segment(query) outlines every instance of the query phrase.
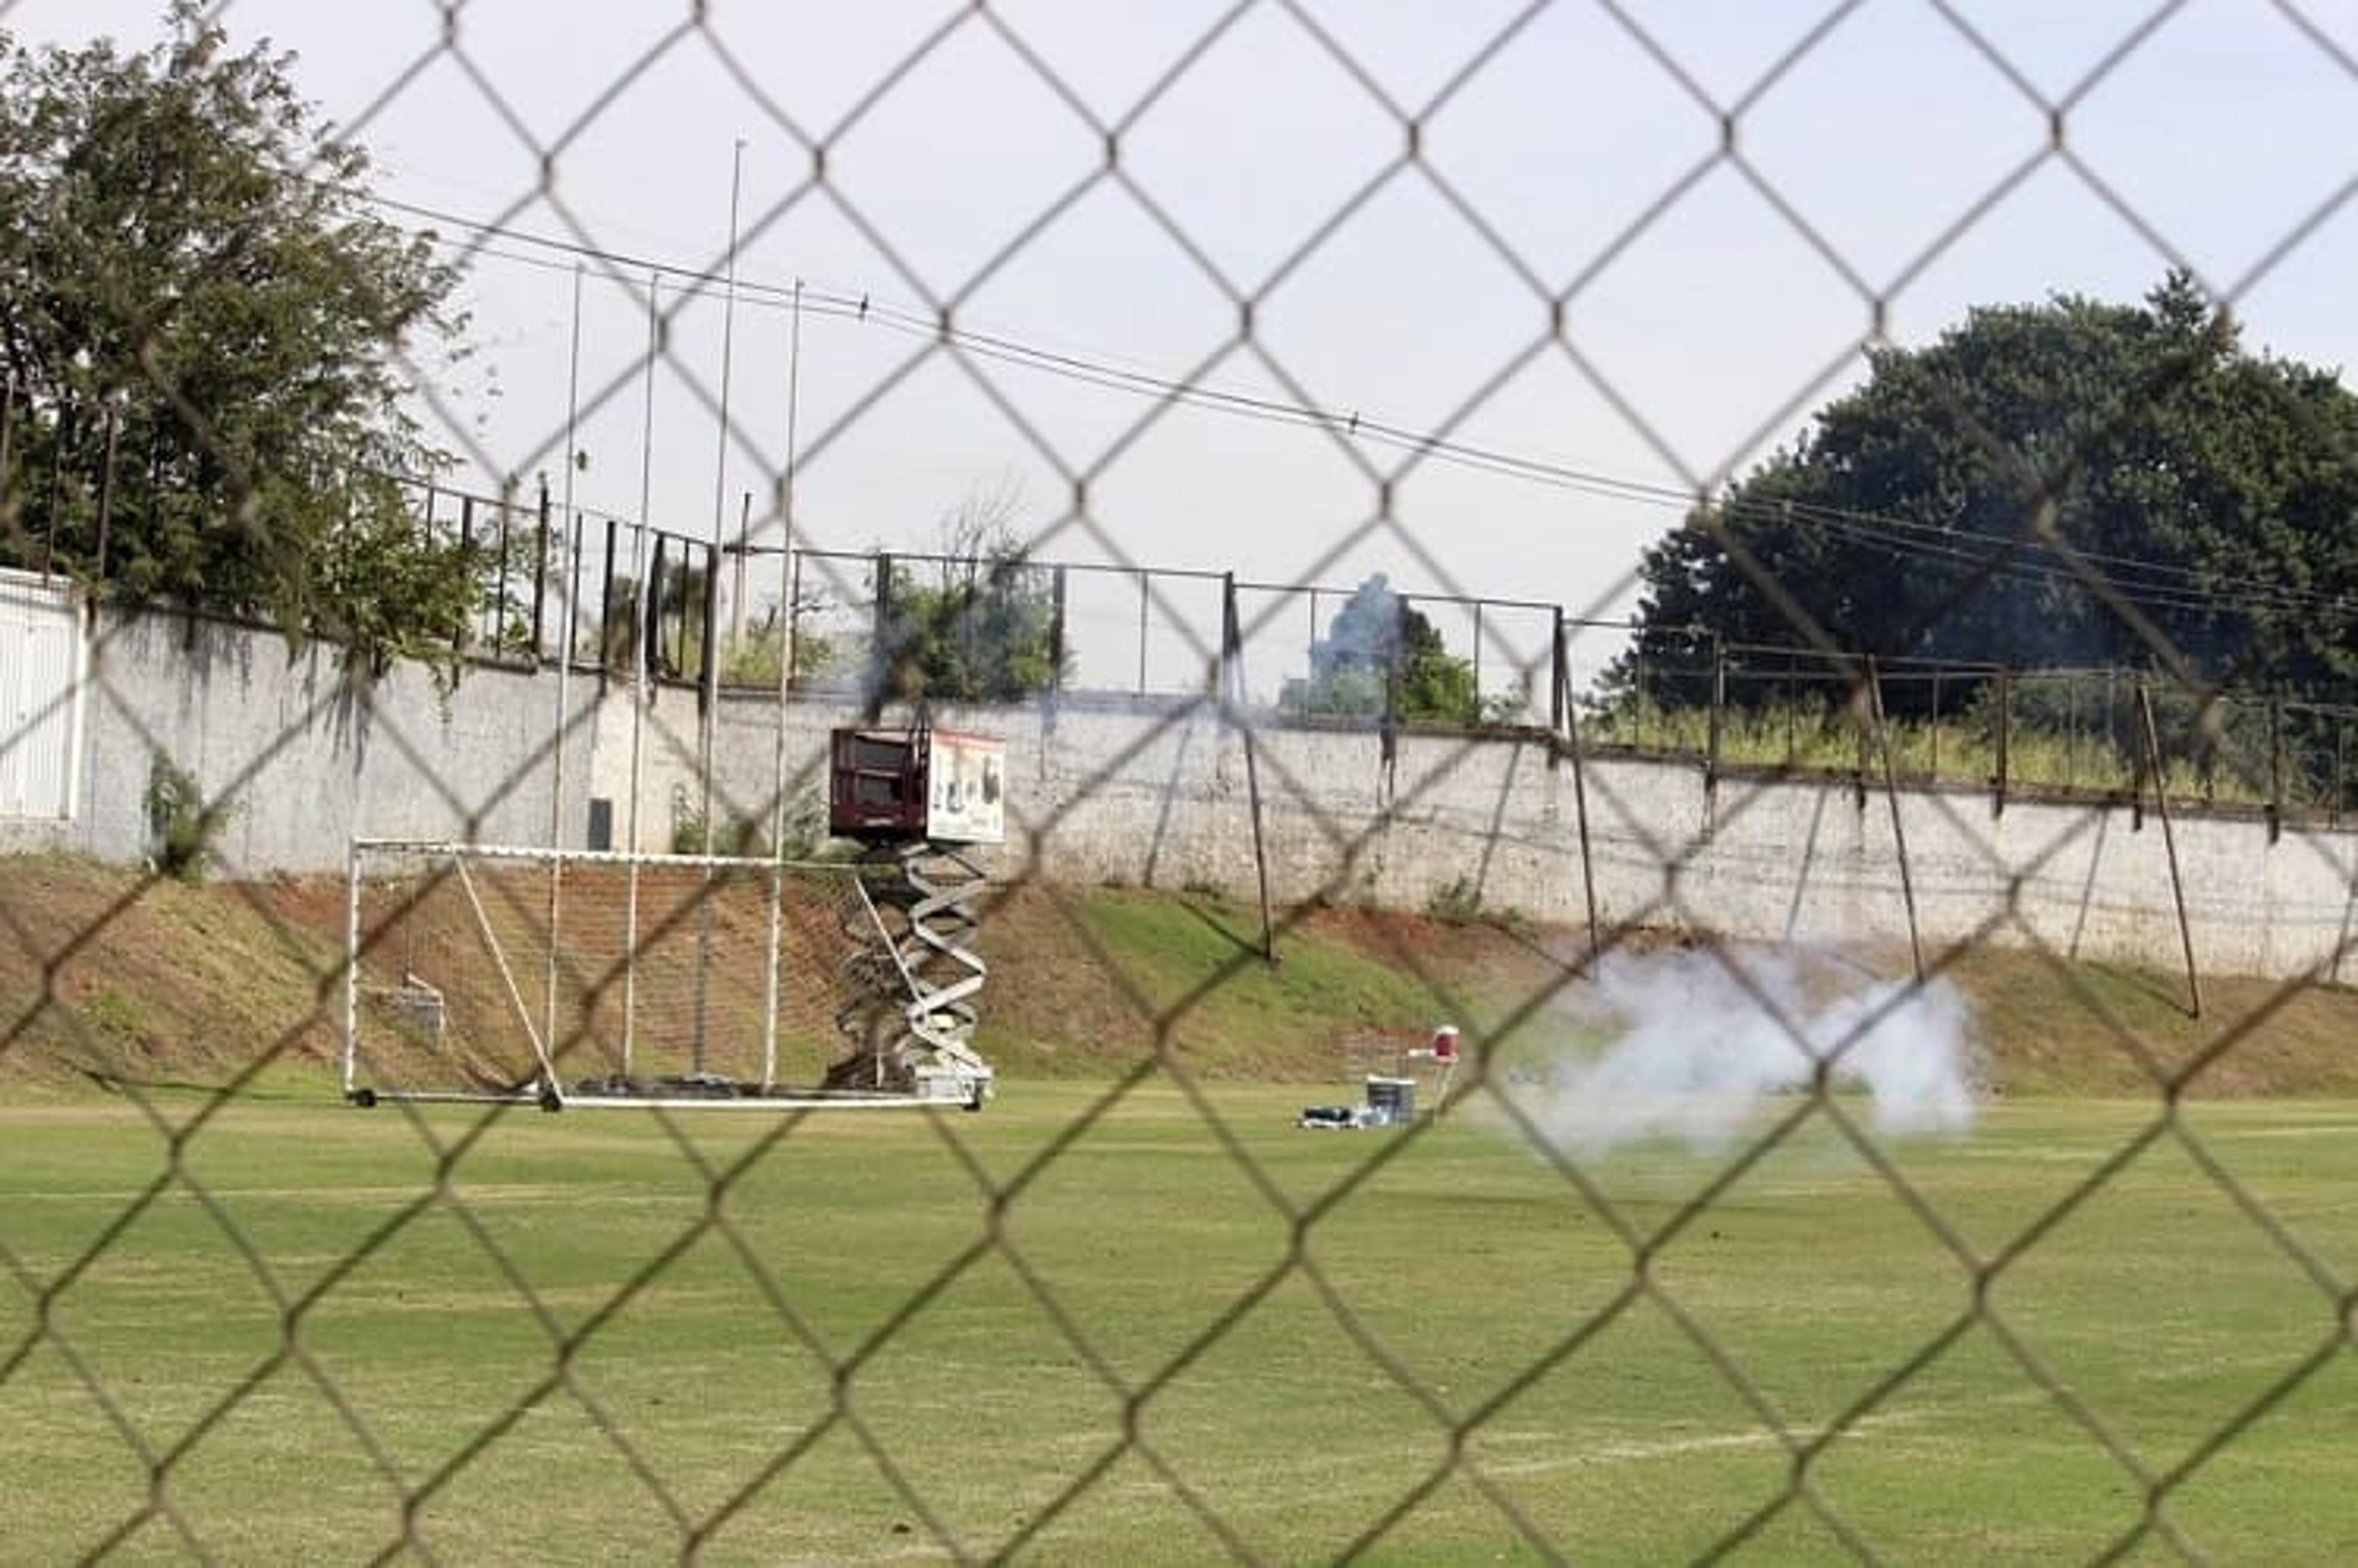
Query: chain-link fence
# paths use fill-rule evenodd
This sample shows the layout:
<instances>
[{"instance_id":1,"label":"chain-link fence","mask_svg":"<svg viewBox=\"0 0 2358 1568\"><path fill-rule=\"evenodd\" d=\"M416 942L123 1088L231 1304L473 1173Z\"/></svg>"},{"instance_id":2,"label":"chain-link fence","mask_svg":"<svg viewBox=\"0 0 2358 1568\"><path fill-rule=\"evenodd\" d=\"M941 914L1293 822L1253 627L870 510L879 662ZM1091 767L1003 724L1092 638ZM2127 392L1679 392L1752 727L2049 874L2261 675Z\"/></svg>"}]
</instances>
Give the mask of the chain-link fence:
<instances>
[{"instance_id":1,"label":"chain-link fence","mask_svg":"<svg viewBox=\"0 0 2358 1568\"><path fill-rule=\"evenodd\" d=\"M2130 495L2189 540L2238 503L2121 432L2212 362L2189 350L2137 384L2085 386L2086 420L2018 432L1938 383L1913 410L2000 480L2006 515L1866 517L1801 487L1807 415L1980 305L2076 287L2075 246L2116 247L2136 289L2173 272L2212 345L2342 258L2358 34L2323 5L2011 8L1893 0L1715 10L1563 0L1476 13L1244 0L1129 14L971 4L860 26L644 5L647 33L548 13L528 71L488 5L414 5L336 79L340 124L362 143L448 110L480 161L464 213L391 199L371 211L463 274L514 261L573 289L565 416L489 417L399 314L396 402L458 470L424 482L367 441L351 470L282 471L243 416L318 363L255 365L260 392L178 352L184 298L282 300L249 224L167 277L124 266L100 230L7 261L105 326L51 378L28 344L82 318L12 304L0 512L23 589L1 607L7 825L0 1159L0 1560L2125 1560L2345 1561L2353 1552L2349 949L2357 939L2347 535L2292 568L2267 552L2353 463L2358 420L2284 382L2283 489L2200 575L2058 521L2084 488ZM656 264L578 196L600 159L659 185L685 157L609 131L688 112L686 59L795 166L705 256ZM936 461L938 411L903 389L942 388L973 416L939 444L1025 469L1033 510L971 493L924 540L862 489ZM699 413L720 473L656 492L652 390L636 509L575 494L660 377ZM799 380L752 398L729 367L741 308L779 340L742 359L779 382L837 326L888 343L854 391L797 423ZM779 283L739 264L806 218L864 246L875 288ZM9 210L110 145L98 116L7 135ZM1051 301L1134 328L1152 373L998 324ZM2022 581L2044 592L1982 657L1938 643ZM582 373L584 285L646 337ZM226 0L166 24L240 45L285 16ZM1338 385L1398 340L1400 418ZM1889 638L1852 637L1839 614L1904 600ZM1644 526L1501 496L1630 502ZM288 189L339 189L357 172L322 153ZM823 1081L779 1093L781 1041ZM892 747L932 722L932 780ZM1750 618L1687 620L1705 584ZM1861 535L1898 565L1855 582Z\"/></svg>"}]
</instances>

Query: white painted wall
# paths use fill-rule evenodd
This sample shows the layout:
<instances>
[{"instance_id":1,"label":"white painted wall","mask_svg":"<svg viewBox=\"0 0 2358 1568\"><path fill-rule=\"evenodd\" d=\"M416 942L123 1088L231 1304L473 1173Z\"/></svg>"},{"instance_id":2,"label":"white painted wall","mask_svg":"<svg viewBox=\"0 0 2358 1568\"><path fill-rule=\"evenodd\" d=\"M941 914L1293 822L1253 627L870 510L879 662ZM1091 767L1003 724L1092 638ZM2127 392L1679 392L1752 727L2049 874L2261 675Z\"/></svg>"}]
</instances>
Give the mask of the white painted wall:
<instances>
[{"instance_id":1,"label":"white painted wall","mask_svg":"<svg viewBox=\"0 0 2358 1568\"><path fill-rule=\"evenodd\" d=\"M67 582L31 573L0 570L0 819L25 825L57 824L72 818L77 805L84 689L81 598Z\"/></svg>"},{"instance_id":2,"label":"white painted wall","mask_svg":"<svg viewBox=\"0 0 2358 1568\"><path fill-rule=\"evenodd\" d=\"M275 635L200 622L102 611L90 648L78 807L62 841L102 859L135 860L146 850L141 794L158 750L237 806L222 849L233 874L338 870L352 834L546 844L555 820L567 845L587 843L592 798L611 801L616 842L626 840L635 777L640 846L668 848L676 803L702 806L698 694L671 686L635 700L630 683L577 672L567 687L565 803L551 816L558 686L553 673L476 666L448 694L413 667L362 691L342 683L326 650L293 654ZM1585 911L1574 768L1545 738L1402 734L1390 757L1371 731L1266 727L1254 744L1272 897L1423 907L1443 894L1546 921L1579 924ZM1695 765L1599 756L1582 770L1601 919L1802 942L1905 944L1909 931L1888 799L1844 780L1724 777L1711 789ZM1219 888L1249 900L1257 887L1245 736L1207 705L1070 698L1055 706L936 713L936 722L1007 737L1011 828L999 870L1066 882ZM1984 940L2176 970L2183 961L2173 881L2159 817L2114 805L2017 801L1998 814L1985 793L1918 791L1901 795L1900 832L1927 953ZM2277 839L2251 818L2179 816L2176 845L2197 961L2207 971L2351 978L2358 919L2358 839L2346 830L2288 830ZM712 810L767 827L781 776L790 802L823 802L827 732L858 718L843 704L795 700L784 710L765 693L722 697L713 736Z\"/></svg>"}]
</instances>

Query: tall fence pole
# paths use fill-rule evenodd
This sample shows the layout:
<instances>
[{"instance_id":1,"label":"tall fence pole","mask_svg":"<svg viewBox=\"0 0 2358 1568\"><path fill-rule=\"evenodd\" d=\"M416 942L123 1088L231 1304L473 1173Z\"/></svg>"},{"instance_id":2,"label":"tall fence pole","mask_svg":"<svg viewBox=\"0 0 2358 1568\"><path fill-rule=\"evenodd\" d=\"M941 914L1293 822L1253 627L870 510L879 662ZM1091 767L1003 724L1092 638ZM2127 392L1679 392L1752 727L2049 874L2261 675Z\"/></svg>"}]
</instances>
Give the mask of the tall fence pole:
<instances>
[{"instance_id":1,"label":"tall fence pole","mask_svg":"<svg viewBox=\"0 0 2358 1568\"><path fill-rule=\"evenodd\" d=\"M1566 669L1565 618L1562 605L1552 607L1551 658L1551 697L1550 728L1552 732L1563 731L1569 686Z\"/></svg>"},{"instance_id":2,"label":"tall fence pole","mask_svg":"<svg viewBox=\"0 0 2358 1568\"><path fill-rule=\"evenodd\" d=\"M1564 631L1560 611L1556 622L1556 645L1554 662L1560 683L1554 702L1564 719L1564 733L1572 762L1575 808L1576 835L1580 851L1589 952L1592 959L1600 948L1599 919L1594 872L1592 842L1585 780L1585 760L1575 695L1572 692Z\"/></svg>"},{"instance_id":3,"label":"tall fence pole","mask_svg":"<svg viewBox=\"0 0 2358 1568\"><path fill-rule=\"evenodd\" d=\"M612 631L617 616L615 598L618 577L614 567L618 557L620 522L611 515L605 520L603 548L604 573L600 589L597 623L596 660L600 672L600 685L602 692L611 671Z\"/></svg>"},{"instance_id":4,"label":"tall fence pole","mask_svg":"<svg viewBox=\"0 0 2358 1568\"><path fill-rule=\"evenodd\" d=\"M642 374L642 432L640 490L632 553L633 589L630 697L632 708L625 845L631 855L626 887L622 1071L626 1080L634 1070L640 937L642 800L644 785L644 732L655 636L654 615L659 601L656 585L661 568L660 535L651 536L653 451L656 364L661 356L664 333L659 304L660 276L651 269L647 281L647 333Z\"/></svg>"},{"instance_id":5,"label":"tall fence pole","mask_svg":"<svg viewBox=\"0 0 2358 1568\"><path fill-rule=\"evenodd\" d=\"M5 401L0 401L0 515L5 515L7 503L14 489L13 442L18 388L16 379L12 370L5 379Z\"/></svg>"},{"instance_id":6,"label":"tall fence pole","mask_svg":"<svg viewBox=\"0 0 2358 1568\"><path fill-rule=\"evenodd\" d=\"M1918 914L1892 751L1880 688L1879 673L1872 654L1866 661L1865 675L1877 747L1880 754L1898 871L1906 914L1915 979L1920 983L1927 978Z\"/></svg>"},{"instance_id":7,"label":"tall fence pole","mask_svg":"<svg viewBox=\"0 0 2358 1568\"><path fill-rule=\"evenodd\" d=\"M2167 797L2167 780L2162 769L2158 730L2148 687L2141 681L2137 687L2145 752L2155 783L2156 804L2162 827L2190 990L2190 1014L2199 1019L2202 1011L2201 993L2180 866L2175 847L2174 832Z\"/></svg>"},{"instance_id":8,"label":"tall fence pole","mask_svg":"<svg viewBox=\"0 0 2358 1568\"><path fill-rule=\"evenodd\" d=\"M2001 668L1997 677L1998 698L1996 718L1995 772L1993 781L1993 817L2002 817L2006 807L2010 777L2011 676L2009 671Z\"/></svg>"},{"instance_id":9,"label":"tall fence pole","mask_svg":"<svg viewBox=\"0 0 2358 1568\"><path fill-rule=\"evenodd\" d=\"M109 560L111 525L114 499L116 454L119 436L120 412L115 403L110 399L104 406L103 452L97 525L97 577L102 581L106 580Z\"/></svg>"},{"instance_id":10,"label":"tall fence pole","mask_svg":"<svg viewBox=\"0 0 2358 1568\"><path fill-rule=\"evenodd\" d=\"M873 557L873 597L871 611L871 660L872 673L869 684L869 697L864 706L867 719L871 722L879 719L890 682L895 652L892 638L894 567L892 554L881 551Z\"/></svg>"},{"instance_id":11,"label":"tall fence pole","mask_svg":"<svg viewBox=\"0 0 2358 1568\"><path fill-rule=\"evenodd\" d=\"M561 926L564 859L554 855L549 860L544 1026L542 1037L552 1061L560 1046L557 1036L563 945ZM568 649L560 652L557 667L555 722L552 738L552 770L548 846L552 850L564 849L566 758L569 735L569 679L571 661ZM565 607L565 619L569 625L573 614L569 604ZM544 1088L555 1090L554 1077Z\"/></svg>"},{"instance_id":12,"label":"tall fence pole","mask_svg":"<svg viewBox=\"0 0 2358 1568\"><path fill-rule=\"evenodd\" d=\"M548 557L552 498L546 472L539 475L535 526L533 600L531 619L532 657L535 662L541 656L545 644Z\"/></svg>"},{"instance_id":13,"label":"tall fence pole","mask_svg":"<svg viewBox=\"0 0 2358 1568\"><path fill-rule=\"evenodd\" d=\"M1725 644L1719 633L1713 633L1711 644L1705 761L1704 773L1704 799L1703 830L1706 838L1715 831L1717 795L1721 771L1725 718L1727 701L1727 677Z\"/></svg>"},{"instance_id":14,"label":"tall fence pole","mask_svg":"<svg viewBox=\"0 0 2358 1568\"><path fill-rule=\"evenodd\" d=\"M1245 685L1241 642L1241 624L1237 600L1234 575L1231 571L1223 578L1222 703L1240 733L1245 753L1249 798L1262 932L1262 957L1270 966L1277 963L1261 799L1258 780L1256 736L1250 721L1242 716L1245 701Z\"/></svg>"},{"instance_id":15,"label":"tall fence pole","mask_svg":"<svg viewBox=\"0 0 2358 1568\"><path fill-rule=\"evenodd\" d=\"M2335 758L2330 826L2337 828L2342 825L2347 796L2347 741L2349 715L2342 713L2334 715Z\"/></svg>"},{"instance_id":16,"label":"tall fence pole","mask_svg":"<svg viewBox=\"0 0 2358 1568\"><path fill-rule=\"evenodd\" d=\"M1051 667L1045 693L1052 700L1063 692L1066 651L1068 600L1068 569L1060 562L1052 568L1052 599L1049 634Z\"/></svg>"},{"instance_id":17,"label":"tall fence pole","mask_svg":"<svg viewBox=\"0 0 2358 1568\"><path fill-rule=\"evenodd\" d=\"M795 584L795 531L798 450L799 377L803 282L795 281L788 362L786 449L784 469L778 483L777 503L782 535L779 570L779 649L775 692L770 846L773 863L765 949L763 1038L763 1089L768 1093L776 1083L780 995L784 978L782 946L785 880L785 803L788 775L787 715L792 685L791 640Z\"/></svg>"},{"instance_id":18,"label":"tall fence pole","mask_svg":"<svg viewBox=\"0 0 2358 1568\"><path fill-rule=\"evenodd\" d=\"M2272 845L2280 838L2286 808L2283 728L2283 704L2280 696L2270 695L2267 703L2267 730L2269 748L2269 795L2266 811L2269 841Z\"/></svg>"}]
</instances>

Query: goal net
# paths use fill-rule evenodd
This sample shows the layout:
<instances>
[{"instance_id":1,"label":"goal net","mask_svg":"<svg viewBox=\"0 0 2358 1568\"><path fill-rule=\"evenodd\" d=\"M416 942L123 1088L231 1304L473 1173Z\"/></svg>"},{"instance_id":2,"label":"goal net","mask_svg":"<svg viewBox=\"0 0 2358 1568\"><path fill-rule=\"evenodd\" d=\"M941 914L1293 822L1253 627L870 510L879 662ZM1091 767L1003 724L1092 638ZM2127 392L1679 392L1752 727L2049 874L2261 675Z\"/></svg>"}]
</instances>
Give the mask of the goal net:
<instances>
[{"instance_id":1,"label":"goal net","mask_svg":"<svg viewBox=\"0 0 2358 1568\"><path fill-rule=\"evenodd\" d=\"M990 1071L968 1049L941 1052L924 1026L932 1017L923 979L897 957L906 946L879 867L849 864L367 841L353 846L349 886L344 1092L363 1106L383 1099L512 1100L563 1105L856 1105L946 1101L979 1106L990 1090Z\"/></svg>"}]
</instances>

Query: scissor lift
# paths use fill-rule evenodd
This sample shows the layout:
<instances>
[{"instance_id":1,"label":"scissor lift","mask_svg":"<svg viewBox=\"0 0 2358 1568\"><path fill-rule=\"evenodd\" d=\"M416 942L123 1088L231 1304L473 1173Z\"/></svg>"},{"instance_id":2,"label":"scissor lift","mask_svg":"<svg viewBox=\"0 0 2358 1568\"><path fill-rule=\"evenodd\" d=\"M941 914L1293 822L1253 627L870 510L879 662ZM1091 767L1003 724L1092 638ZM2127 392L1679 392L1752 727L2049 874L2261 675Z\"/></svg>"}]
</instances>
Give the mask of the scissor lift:
<instances>
[{"instance_id":1,"label":"scissor lift","mask_svg":"<svg viewBox=\"0 0 2358 1568\"><path fill-rule=\"evenodd\" d=\"M862 994L837 1015L849 1050L827 1074L827 1087L907 1093L979 1108L993 1091L994 1072L975 1049L976 998L987 981L988 967L968 943L980 920L973 900L984 882L977 848L1004 841L1004 743L998 739L920 728L907 730L838 730L831 740L830 831L862 843L859 882L868 918L855 934L864 940L852 972Z\"/></svg>"}]
</instances>

